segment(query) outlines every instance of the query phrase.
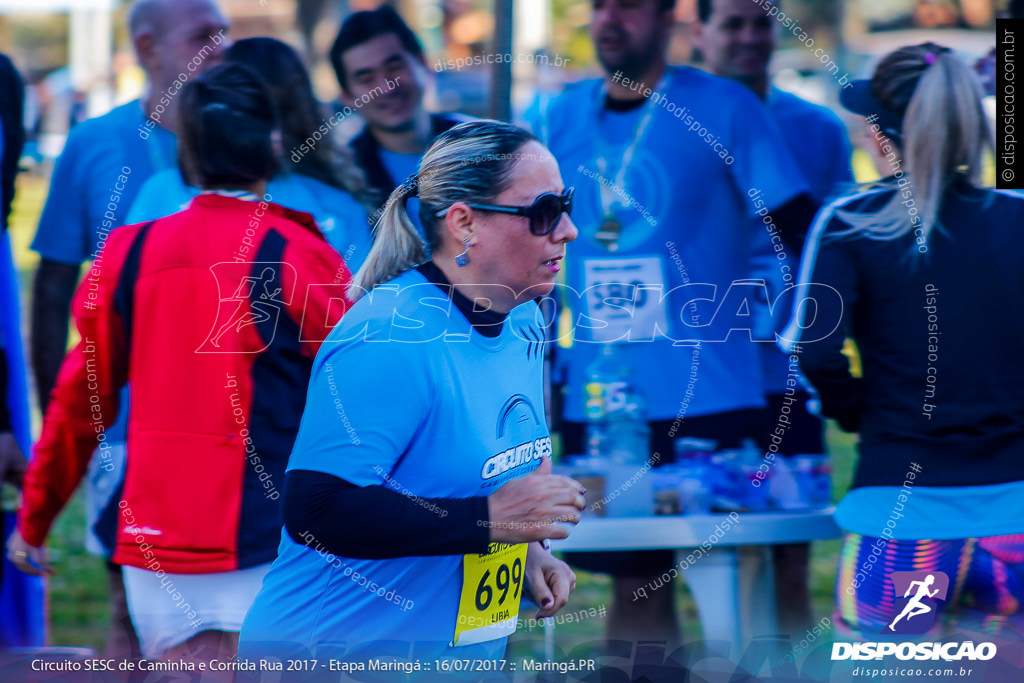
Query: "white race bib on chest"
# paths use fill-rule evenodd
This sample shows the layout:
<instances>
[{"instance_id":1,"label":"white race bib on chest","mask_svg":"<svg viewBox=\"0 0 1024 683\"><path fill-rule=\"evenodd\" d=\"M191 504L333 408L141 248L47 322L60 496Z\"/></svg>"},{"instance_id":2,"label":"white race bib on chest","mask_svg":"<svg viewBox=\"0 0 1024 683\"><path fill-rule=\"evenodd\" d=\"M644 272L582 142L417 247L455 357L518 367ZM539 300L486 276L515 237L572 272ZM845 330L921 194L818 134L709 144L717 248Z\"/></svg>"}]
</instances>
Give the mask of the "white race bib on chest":
<instances>
[{"instance_id":1,"label":"white race bib on chest","mask_svg":"<svg viewBox=\"0 0 1024 683\"><path fill-rule=\"evenodd\" d=\"M618 342L651 340L669 333L666 302L663 298L665 291L665 279L661 257L655 256L597 259L586 259L584 263L585 275L584 309L590 320L583 325L589 325L591 340L597 342Z\"/></svg>"}]
</instances>

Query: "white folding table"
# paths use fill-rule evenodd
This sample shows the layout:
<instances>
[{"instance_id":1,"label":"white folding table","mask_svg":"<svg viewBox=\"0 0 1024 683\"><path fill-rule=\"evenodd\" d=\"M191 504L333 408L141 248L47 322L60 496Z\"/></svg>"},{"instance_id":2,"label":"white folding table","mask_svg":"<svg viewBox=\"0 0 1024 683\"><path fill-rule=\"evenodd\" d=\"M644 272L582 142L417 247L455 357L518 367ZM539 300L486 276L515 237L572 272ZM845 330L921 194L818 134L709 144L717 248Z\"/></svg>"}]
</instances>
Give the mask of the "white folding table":
<instances>
[{"instance_id":1,"label":"white folding table","mask_svg":"<svg viewBox=\"0 0 1024 683\"><path fill-rule=\"evenodd\" d=\"M725 514L607 518L586 515L577 526L571 529L569 538L551 541L552 551L618 551L667 549L676 551L677 565L705 542L713 542L713 546L678 574L689 584L697 606L705 641L749 642L753 637L778 633L775 605L775 581L771 550L771 545L809 542L837 537L841 534L833 519L834 507L813 510L738 514L738 522L723 532L717 542L711 540L716 528L730 517ZM660 590L672 590L668 585Z\"/></svg>"}]
</instances>

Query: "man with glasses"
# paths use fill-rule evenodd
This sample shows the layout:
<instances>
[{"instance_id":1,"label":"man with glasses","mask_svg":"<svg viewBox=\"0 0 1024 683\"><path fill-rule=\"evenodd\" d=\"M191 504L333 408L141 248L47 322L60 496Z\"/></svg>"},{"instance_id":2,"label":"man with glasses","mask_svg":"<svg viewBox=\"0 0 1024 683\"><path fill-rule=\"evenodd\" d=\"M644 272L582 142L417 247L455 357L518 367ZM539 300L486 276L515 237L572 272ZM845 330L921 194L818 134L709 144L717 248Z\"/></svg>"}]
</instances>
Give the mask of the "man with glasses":
<instances>
[{"instance_id":1,"label":"man with glasses","mask_svg":"<svg viewBox=\"0 0 1024 683\"><path fill-rule=\"evenodd\" d=\"M594 0L590 30L605 77L572 85L552 102L542 126L567 184L576 186L574 221L581 234L568 253L563 301L577 324L570 339L560 339L553 376L564 388L562 435L564 453L584 453L586 368L609 342L647 400L651 459L656 465L674 461L674 439L689 437L715 439L721 448L733 448L762 434L764 400L757 346L750 339L763 324L752 320L765 312L766 288L741 282L752 278L777 282L779 272L771 242L748 196L758 189L779 228L796 237L806 230L816 208L779 134L752 94L731 82L690 68L668 66L667 53L674 23L674 0ZM673 554L667 551L571 555L576 566L611 574L615 580L606 636L611 640L679 642L672 585L638 596L637 590L673 566Z\"/></svg>"}]
</instances>

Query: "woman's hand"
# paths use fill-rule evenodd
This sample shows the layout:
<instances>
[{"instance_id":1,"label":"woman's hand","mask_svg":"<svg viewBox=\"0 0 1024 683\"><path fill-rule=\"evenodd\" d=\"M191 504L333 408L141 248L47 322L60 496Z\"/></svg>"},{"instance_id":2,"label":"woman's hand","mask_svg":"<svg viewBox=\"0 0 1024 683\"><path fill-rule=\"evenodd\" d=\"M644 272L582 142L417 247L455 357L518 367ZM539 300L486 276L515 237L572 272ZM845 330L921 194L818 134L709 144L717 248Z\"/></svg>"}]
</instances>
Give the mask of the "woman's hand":
<instances>
[{"instance_id":1,"label":"woman's hand","mask_svg":"<svg viewBox=\"0 0 1024 683\"><path fill-rule=\"evenodd\" d=\"M578 523L585 504L583 494L585 490L578 481L565 476L551 474L551 457L544 457L540 465L531 473L506 483L488 497L490 537L491 542L515 543L538 541L551 538L560 539L568 537L568 530L556 522Z\"/></svg>"},{"instance_id":2,"label":"woman's hand","mask_svg":"<svg viewBox=\"0 0 1024 683\"><path fill-rule=\"evenodd\" d=\"M536 616L540 618L552 616L567 604L569 596L576 586L576 575L566 563L556 558L539 543L530 543L528 547L525 572L527 586L534 600L540 608Z\"/></svg>"},{"instance_id":3,"label":"woman's hand","mask_svg":"<svg viewBox=\"0 0 1024 683\"><path fill-rule=\"evenodd\" d=\"M12 532L7 543L8 559L19 569L27 574L34 575L53 574L54 572L47 559L45 547L35 547L28 544L17 529Z\"/></svg>"}]
</instances>

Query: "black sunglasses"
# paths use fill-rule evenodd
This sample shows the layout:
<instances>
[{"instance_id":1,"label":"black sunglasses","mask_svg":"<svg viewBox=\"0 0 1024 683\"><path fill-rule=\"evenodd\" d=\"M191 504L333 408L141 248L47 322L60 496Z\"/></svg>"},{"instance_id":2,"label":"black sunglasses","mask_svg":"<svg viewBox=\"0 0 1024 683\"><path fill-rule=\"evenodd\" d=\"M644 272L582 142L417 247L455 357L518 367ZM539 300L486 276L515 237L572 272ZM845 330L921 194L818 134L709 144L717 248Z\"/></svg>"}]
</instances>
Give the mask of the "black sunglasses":
<instances>
[{"instance_id":1,"label":"black sunglasses","mask_svg":"<svg viewBox=\"0 0 1024 683\"><path fill-rule=\"evenodd\" d=\"M529 218L529 229L532 234L538 236L546 236L555 230L559 223L563 213L571 216L574 192L574 187L569 187L562 194L550 193L545 193L537 197L532 205L526 207L467 203L469 207L478 210L490 211L511 214ZM450 209L446 209L436 212L436 217L443 217Z\"/></svg>"}]
</instances>

